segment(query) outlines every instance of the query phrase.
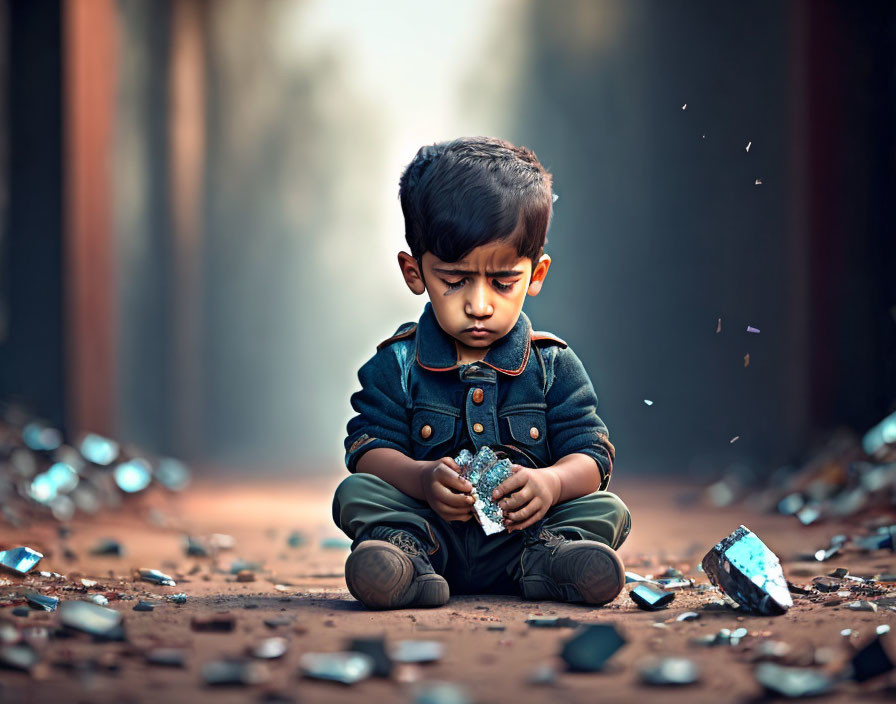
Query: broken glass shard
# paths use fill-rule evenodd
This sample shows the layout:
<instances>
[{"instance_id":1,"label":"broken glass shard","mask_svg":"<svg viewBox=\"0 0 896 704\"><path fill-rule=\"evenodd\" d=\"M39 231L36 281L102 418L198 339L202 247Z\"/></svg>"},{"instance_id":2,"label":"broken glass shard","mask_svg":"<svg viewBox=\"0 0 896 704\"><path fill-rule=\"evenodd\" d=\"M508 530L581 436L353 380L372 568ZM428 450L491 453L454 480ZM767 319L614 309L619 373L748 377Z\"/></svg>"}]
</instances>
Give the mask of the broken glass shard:
<instances>
[{"instance_id":1,"label":"broken glass shard","mask_svg":"<svg viewBox=\"0 0 896 704\"><path fill-rule=\"evenodd\" d=\"M184 542L184 550L187 556L207 557L209 553L206 546L202 540L185 535L183 536Z\"/></svg>"},{"instance_id":2,"label":"broken glass shard","mask_svg":"<svg viewBox=\"0 0 896 704\"><path fill-rule=\"evenodd\" d=\"M891 656L884 646L882 639L879 635L854 655L851 661L852 669L852 676L856 681L863 682L894 670L894 664Z\"/></svg>"},{"instance_id":3,"label":"broken glass shard","mask_svg":"<svg viewBox=\"0 0 896 704\"><path fill-rule=\"evenodd\" d=\"M167 488L173 491L181 491L189 485L191 478L191 473L189 468L181 461L171 458L164 458L158 463L154 474L157 481Z\"/></svg>"},{"instance_id":4,"label":"broken glass shard","mask_svg":"<svg viewBox=\"0 0 896 704\"><path fill-rule=\"evenodd\" d=\"M262 640L251 648L249 652L253 657L261 659L274 659L282 657L288 651L288 643L287 639L280 637L271 637Z\"/></svg>"},{"instance_id":5,"label":"broken glass shard","mask_svg":"<svg viewBox=\"0 0 896 704\"><path fill-rule=\"evenodd\" d=\"M540 628L560 628L569 627L574 628L580 624L577 620L567 617L546 617L530 615L525 622L528 626Z\"/></svg>"},{"instance_id":6,"label":"broken glass shard","mask_svg":"<svg viewBox=\"0 0 896 704\"><path fill-rule=\"evenodd\" d=\"M391 648L390 655L391 659L395 662L406 663L421 663L432 662L442 659L444 652L444 647L442 643L437 641L415 640L403 640L398 642Z\"/></svg>"},{"instance_id":7,"label":"broken glass shard","mask_svg":"<svg viewBox=\"0 0 896 704\"><path fill-rule=\"evenodd\" d=\"M33 609L47 611L55 611L59 603L59 599L55 597L43 595L37 592L30 591L25 594L26 601Z\"/></svg>"},{"instance_id":8,"label":"broken glass shard","mask_svg":"<svg viewBox=\"0 0 896 704\"><path fill-rule=\"evenodd\" d=\"M588 624L583 626L564 643L561 652L561 656L571 671L586 672L593 672L601 670L607 662L626 642L613 624Z\"/></svg>"},{"instance_id":9,"label":"broken glass shard","mask_svg":"<svg viewBox=\"0 0 896 704\"><path fill-rule=\"evenodd\" d=\"M692 611L688 611L680 614L676 617L676 621L681 622L685 621L696 620L700 618L700 613Z\"/></svg>"},{"instance_id":10,"label":"broken glass shard","mask_svg":"<svg viewBox=\"0 0 896 704\"><path fill-rule=\"evenodd\" d=\"M268 681L271 673L265 664L243 659L227 659L208 662L202 666L201 673L206 684L217 686L230 685L253 685L262 684Z\"/></svg>"},{"instance_id":11,"label":"broken glass shard","mask_svg":"<svg viewBox=\"0 0 896 704\"><path fill-rule=\"evenodd\" d=\"M793 605L786 581L777 556L753 533L742 525L719 543L703 558L702 564L705 572L712 582L726 595L747 609L765 615L780 615Z\"/></svg>"},{"instance_id":12,"label":"broken glass shard","mask_svg":"<svg viewBox=\"0 0 896 704\"><path fill-rule=\"evenodd\" d=\"M133 608L134 611L143 612L150 612L154 610L156 604L155 603L143 600L138 600L138 602Z\"/></svg>"},{"instance_id":13,"label":"broken glass shard","mask_svg":"<svg viewBox=\"0 0 896 704\"><path fill-rule=\"evenodd\" d=\"M96 636L107 638L114 635L121 625L121 615L118 611L86 601L65 601L59 607L59 613L60 621L64 626Z\"/></svg>"},{"instance_id":14,"label":"broken glass shard","mask_svg":"<svg viewBox=\"0 0 896 704\"><path fill-rule=\"evenodd\" d=\"M99 556L123 556L125 552L124 548L120 542L116 540L107 538L99 540L91 550L91 554Z\"/></svg>"},{"instance_id":15,"label":"broken glass shard","mask_svg":"<svg viewBox=\"0 0 896 704\"><path fill-rule=\"evenodd\" d=\"M493 492L501 483L512 475L512 464L508 458L499 459L494 451L489 446L481 446L474 457L468 450L462 450L455 459L455 463L461 468L460 476L468 480L473 486L471 493L474 500L473 513L487 536L505 530L503 511L492 499Z\"/></svg>"},{"instance_id":16,"label":"broken glass shard","mask_svg":"<svg viewBox=\"0 0 896 704\"><path fill-rule=\"evenodd\" d=\"M472 704L472 701L464 689L450 682L440 681L435 681L420 684L414 689L413 704Z\"/></svg>"},{"instance_id":17,"label":"broken glass shard","mask_svg":"<svg viewBox=\"0 0 896 704\"><path fill-rule=\"evenodd\" d=\"M154 648L146 653L145 659L149 664L161 666L184 668L186 663L186 652L178 648Z\"/></svg>"},{"instance_id":18,"label":"broken glass shard","mask_svg":"<svg viewBox=\"0 0 896 704\"><path fill-rule=\"evenodd\" d=\"M89 461L99 465L106 466L112 463L118 455L119 451L119 445L114 441L96 434L86 434L82 440L79 448L83 457Z\"/></svg>"},{"instance_id":19,"label":"broken glass shard","mask_svg":"<svg viewBox=\"0 0 896 704\"><path fill-rule=\"evenodd\" d=\"M169 603L180 605L186 604L187 600L187 595L184 593L178 593L176 594L166 595L165 598Z\"/></svg>"},{"instance_id":20,"label":"broken glass shard","mask_svg":"<svg viewBox=\"0 0 896 704\"><path fill-rule=\"evenodd\" d=\"M323 549L350 549L353 541L343 538L327 538L322 540L320 544Z\"/></svg>"},{"instance_id":21,"label":"broken glass shard","mask_svg":"<svg viewBox=\"0 0 896 704\"><path fill-rule=\"evenodd\" d=\"M787 667L768 662L758 664L754 672L756 679L768 692L790 698L794 698L818 696L829 692L832 686L832 679L822 671L805 668Z\"/></svg>"},{"instance_id":22,"label":"broken glass shard","mask_svg":"<svg viewBox=\"0 0 896 704\"><path fill-rule=\"evenodd\" d=\"M373 660L369 656L359 652L338 652L334 653L304 653L300 659L300 670L305 677L337 682L345 684L354 684L369 677L373 671Z\"/></svg>"},{"instance_id":23,"label":"broken glass shard","mask_svg":"<svg viewBox=\"0 0 896 704\"><path fill-rule=\"evenodd\" d=\"M88 600L93 603L102 606L106 606L109 602L108 598L101 594L95 594L88 597Z\"/></svg>"},{"instance_id":24,"label":"broken glass shard","mask_svg":"<svg viewBox=\"0 0 896 704\"><path fill-rule=\"evenodd\" d=\"M639 584L630 591L630 596L635 603L641 608L647 610L657 610L667 606L674 600L675 594L661 589L652 587L645 584Z\"/></svg>"},{"instance_id":25,"label":"broken glass shard","mask_svg":"<svg viewBox=\"0 0 896 704\"><path fill-rule=\"evenodd\" d=\"M145 489L150 483L152 478L151 467L147 461L141 458L135 458L117 465L114 471L114 478L117 485L121 490L127 493L136 493Z\"/></svg>"},{"instance_id":26,"label":"broken glass shard","mask_svg":"<svg viewBox=\"0 0 896 704\"><path fill-rule=\"evenodd\" d=\"M641 681L647 684L657 686L677 686L695 684L699 679L699 670L696 664L690 659L678 657L665 657L661 658L649 658L640 665L639 670Z\"/></svg>"},{"instance_id":27,"label":"broken glass shard","mask_svg":"<svg viewBox=\"0 0 896 704\"><path fill-rule=\"evenodd\" d=\"M62 436L59 430L36 422L33 422L26 425L22 432L23 441L31 449L37 451L51 451L56 449L62 444Z\"/></svg>"},{"instance_id":28,"label":"broken glass shard","mask_svg":"<svg viewBox=\"0 0 896 704\"><path fill-rule=\"evenodd\" d=\"M387 678L391 676L393 668L393 663L387 652L384 638L355 638L349 644L347 650L361 653L370 657L373 664L373 675L377 677L382 677Z\"/></svg>"},{"instance_id":29,"label":"broken glass shard","mask_svg":"<svg viewBox=\"0 0 896 704\"><path fill-rule=\"evenodd\" d=\"M292 548L296 548L304 545L307 541L306 537L298 531L294 531L289 534L287 540L287 544Z\"/></svg>"},{"instance_id":30,"label":"broken glass shard","mask_svg":"<svg viewBox=\"0 0 896 704\"><path fill-rule=\"evenodd\" d=\"M39 655L33 648L25 644L17 644L0 647L0 665L6 668L29 672L39 661Z\"/></svg>"},{"instance_id":31,"label":"broken glass shard","mask_svg":"<svg viewBox=\"0 0 896 704\"><path fill-rule=\"evenodd\" d=\"M3 551L0 551L0 566L8 570L21 574L26 574L43 558L42 554L28 547L22 546Z\"/></svg>"},{"instance_id":32,"label":"broken glass shard","mask_svg":"<svg viewBox=\"0 0 896 704\"><path fill-rule=\"evenodd\" d=\"M169 576L156 569L146 568L140 568L138 572L140 580L156 584L168 586L176 586L176 582Z\"/></svg>"}]
</instances>

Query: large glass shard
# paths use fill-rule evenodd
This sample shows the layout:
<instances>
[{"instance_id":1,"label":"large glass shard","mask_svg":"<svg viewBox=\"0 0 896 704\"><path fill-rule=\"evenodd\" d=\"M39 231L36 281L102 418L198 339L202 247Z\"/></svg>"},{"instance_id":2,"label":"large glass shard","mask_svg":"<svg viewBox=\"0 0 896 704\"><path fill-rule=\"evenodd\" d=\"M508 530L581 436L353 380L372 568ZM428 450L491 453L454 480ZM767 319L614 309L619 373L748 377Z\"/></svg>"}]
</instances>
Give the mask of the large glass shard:
<instances>
[{"instance_id":1,"label":"large glass shard","mask_svg":"<svg viewBox=\"0 0 896 704\"><path fill-rule=\"evenodd\" d=\"M461 468L461 476L467 479L474 486L471 493L474 499L473 511L487 536L505 530L502 509L491 499L494 489L513 474L511 469L512 463L507 459L499 459L491 448L483 445L474 457L468 450L462 450L454 460Z\"/></svg>"},{"instance_id":2,"label":"large glass shard","mask_svg":"<svg viewBox=\"0 0 896 704\"><path fill-rule=\"evenodd\" d=\"M561 652L561 656L566 663L569 670L581 672L593 672L601 670L607 662L626 642L613 624L589 624L583 626L564 643Z\"/></svg>"},{"instance_id":3,"label":"large glass shard","mask_svg":"<svg viewBox=\"0 0 896 704\"><path fill-rule=\"evenodd\" d=\"M630 591L630 596L635 603L641 608L645 610L657 610L666 607L674 600L675 594L662 589L649 586L645 584L639 584Z\"/></svg>"},{"instance_id":4,"label":"large glass shard","mask_svg":"<svg viewBox=\"0 0 896 704\"><path fill-rule=\"evenodd\" d=\"M702 560L702 568L711 581L724 593L746 609L765 615L781 615L793 604L778 557L750 530L741 525L738 529L714 546Z\"/></svg>"},{"instance_id":5,"label":"large glass shard","mask_svg":"<svg viewBox=\"0 0 896 704\"><path fill-rule=\"evenodd\" d=\"M55 597L43 595L37 592L30 591L25 594L26 601L32 609L47 611L55 611L59 603L59 599Z\"/></svg>"},{"instance_id":6,"label":"large glass shard","mask_svg":"<svg viewBox=\"0 0 896 704\"><path fill-rule=\"evenodd\" d=\"M756 679L768 692L790 698L794 698L818 696L830 692L832 685L832 679L822 671L804 668L781 666L767 661L758 665L754 672Z\"/></svg>"},{"instance_id":7,"label":"large glass shard","mask_svg":"<svg viewBox=\"0 0 896 704\"><path fill-rule=\"evenodd\" d=\"M373 673L374 666L372 658L360 652L338 652L334 653L306 653L301 656L299 664L303 675L309 678L319 679L347 684L354 684L367 678Z\"/></svg>"},{"instance_id":8,"label":"large glass shard","mask_svg":"<svg viewBox=\"0 0 896 704\"><path fill-rule=\"evenodd\" d=\"M26 574L43 558L42 554L28 547L23 547L14 548L0 552L0 566L14 572L21 574Z\"/></svg>"},{"instance_id":9,"label":"large glass shard","mask_svg":"<svg viewBox=\"0 0 896 704\"><path fill-rule=\"evenodd\" d=\"M127 493L135 493L143 490L150 484L152 477L151 468L148 462L141 458L135 458L116 466L114 473L114 478L117 485L121 490Z\"/></svg>"},{"instance_id":10,"label":"large glass shard","mask_svg":"<svg viewBox=\"0 0 896 704\"><path fill-rule=\"evenodd\" d=\"M59 607L59 615L61 623L66 627L81 631L97 637L110 638L116 637L120 630L122 618L118 611L85 601L65 601Z\"/></svg>"}]
</instances>

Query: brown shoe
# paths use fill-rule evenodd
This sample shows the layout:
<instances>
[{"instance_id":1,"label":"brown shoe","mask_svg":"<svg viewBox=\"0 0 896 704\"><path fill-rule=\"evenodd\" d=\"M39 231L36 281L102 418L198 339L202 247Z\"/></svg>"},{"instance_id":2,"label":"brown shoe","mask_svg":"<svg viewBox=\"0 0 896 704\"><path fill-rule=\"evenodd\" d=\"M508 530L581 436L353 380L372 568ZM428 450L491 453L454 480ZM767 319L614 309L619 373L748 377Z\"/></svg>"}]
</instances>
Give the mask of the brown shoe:
<instances>
[{"instance_id":1,"label":"brown shoe","mask_svg":"<svg viewBox=\"0 0 896 704\"><path fill-rule=\"evenodd\" d=\"M449 599L449 587L447 581L434 571L422 547L413 536L406 532L397 529L383 533L386 540L374 539L362 540L348 557L345 566L345 577L349 592L369 609L391 609L415 607L435 607L445 605Z\"/></svg>"},{"instance_id":2,"label":"brown shoe","mask_svg":"<svg viewBox=\"0 0 896 704\"><path fill-rule=\"evenodd\" d=\"M623 563L613 549L600 542L588 540L569 540L543 528L537 535L527 538L521 557L522 576L519 583L523 598L531 600L551 600L601 605L612 601L623 589L625 578Z\"/></svg>"}]
</instances>

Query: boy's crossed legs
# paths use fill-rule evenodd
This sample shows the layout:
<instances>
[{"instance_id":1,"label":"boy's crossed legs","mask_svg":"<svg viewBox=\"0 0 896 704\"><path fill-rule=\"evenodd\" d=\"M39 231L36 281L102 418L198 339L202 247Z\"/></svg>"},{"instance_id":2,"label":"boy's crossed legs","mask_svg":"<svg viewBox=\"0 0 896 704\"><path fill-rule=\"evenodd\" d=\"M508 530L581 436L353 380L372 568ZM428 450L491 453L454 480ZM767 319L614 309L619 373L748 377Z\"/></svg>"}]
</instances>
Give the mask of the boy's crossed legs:
<instances>
[{"instance_id":1,"label":"boy's crossed legs","mask_svg":"<svg viewBox=\"0 0 896 704\"><path fill-rule=\"evenodd\" d=\"M346 562L346 580L352 595L370 607L440 606L448 601L449 589L457 593L484 593L517 594L529 599L549 599L597 604L609 602L623 589L624 569L615 552L629 534L631 520L629 510L615 494L601 491L551 507L542 522L521 531L486 536L475 520L448 523L425 503L410 497L374 475L359 473L348 476L337 489L333 504L333 520L353 540L352 553Z\"/></svg>"}]
</instances>

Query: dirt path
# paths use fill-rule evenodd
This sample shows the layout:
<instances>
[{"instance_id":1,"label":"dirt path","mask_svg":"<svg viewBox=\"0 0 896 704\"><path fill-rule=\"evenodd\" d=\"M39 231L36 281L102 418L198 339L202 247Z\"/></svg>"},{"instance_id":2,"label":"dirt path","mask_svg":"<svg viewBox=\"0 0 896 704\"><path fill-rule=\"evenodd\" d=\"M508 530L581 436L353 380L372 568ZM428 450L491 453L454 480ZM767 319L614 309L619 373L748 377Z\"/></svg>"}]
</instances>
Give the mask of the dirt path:
<instances>
[{"instance_id":1,"label":"dirt path","mask_svg":"<svg viewBox=\"0 0 896 704\"><path fill-rule=\"evenodd\" d=\"M830 670L850 654L850 649L871 639L879 623L896 627L896 611L860 612L801 599L788 614L774 618L738 615L733 609L714 606L718 592L680 591L669 608L660 612L638 611L625 590L613 604L601 609L489 596L453 598L445 608L374 613L365 610L347 593L341 571L348 549L320 547L322 539L342 537L330 519L330 498L342 474L297 484L198 484L180 497L152 495L118 515L74 522L67 544L79 559L67 562L54 524L13 530L0 525L1 546L30 545L47 554L36 570L56 571L68 577L63 583L31 576L28 582L68 600L86 595L65 590L83 577L99 581L85 593L104 593L124 617L128 642L94 643L88 637L50 638L42 647L42 663L32 674L0 669L0 700L20 702L190 702L298 701L303 702L413 701L419 684L446 680L463 686L471 701L485 703L630 701L650 697L666 702L749 701L762 695L750 662L762 640L788 642L793 662L829 661ZM794 558L826 545L831 534L856 530L845 525L800 526L794 518L757 514L742 507L715 509L687 499L694 493L668 483L614 479L613 489L628 503L633 515L633 531L620 553L630 571L657 574L670 565L705 584L707 578L694 568L713 543L744 522L780 556L789 580L802 584L841 565L855 574L896 572L896 553L847 554L823 564ZM395 680L371 679L350 687L299 678L298 661L303 652L342 650L350 637L385 635L390 642L406 639L439 640L445 645L445 656L436 663L401 668ZM572 630L533 628L524 623L530 613L571 617L583 622L615 622L628 641L601 674L564 673L555 655ZM278 634L290 640L286 656L268 662L269 683L245 687L210 687L202 684L201 665L216 658L245 655L246 646ZM687 687L649 687L639 683L638 666L649 655L687 656L701 667L701 683ZM212 558L185 557L182 533L200 536L221 532L235 537L235 549L219 553L216 572ZM884 700L893 695L893 681L884 676L863 687L848 683L827 701ZM235 617L235 631L228 633L195 632L190 619L225 609ZM696 636L742 627L750 634L737 646L702 647L689 643ZM33 611L26 617L12 616L13 604L0 608L0 617L19 628L55 625L58 614ZM144 652L162 646L185 649L185 668L146 664ZM175 576L177 587L162 587L132 580L131 568L155 567ZM187 593L186 605L163 603L150 612L133 612L136 596ZM264 563L254 582L238 582L228 568L235 559ZM128 552L122 557L91 556L88 550L105 536L119 540ZM555 683L535 686L528 680L539 665L559 665ZM697 621L676 622L675 616L691 608L701 613ZM0 597L22 589L13 577L0 587ZM291 531L301 531L306 543L291 548L286 541ZM848 627L858 633L845 637L840 632ZM265 626L273 618L285 625Z\"/></svg>"}]
</instances>

